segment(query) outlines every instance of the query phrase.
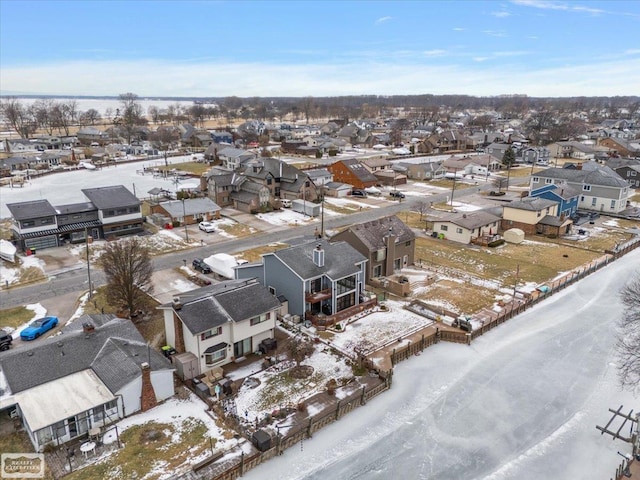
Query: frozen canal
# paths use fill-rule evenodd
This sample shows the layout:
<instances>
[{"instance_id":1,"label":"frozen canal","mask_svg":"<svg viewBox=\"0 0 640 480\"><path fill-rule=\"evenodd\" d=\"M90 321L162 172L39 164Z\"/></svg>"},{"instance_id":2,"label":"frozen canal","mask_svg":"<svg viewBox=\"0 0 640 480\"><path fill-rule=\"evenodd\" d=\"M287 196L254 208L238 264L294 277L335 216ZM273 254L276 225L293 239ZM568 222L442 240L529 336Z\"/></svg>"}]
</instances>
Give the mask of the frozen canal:
<instances>
[{"instance_id":1,"label":"frozen canal","mask_svg":"<svg viewBox=\"0 0 640 480\"><path fill-rule=\"evenodd\" d=\"M477 340L469 347L442 343L397 366L392 389L319 432L299 446L247 473L243 478L254 480L265 478L290 479L490 479L537 480L574 479L609 480L621 460L616 451L630 452L629 445L602 435L594 426L606 424L610 416L608 409L624 405L624 412L640 410L640 398L619 390L617 385L612 332L622 309L617 294L621 286L640 268L640 251L636 251Z\"/></svg>"}]
</instances>

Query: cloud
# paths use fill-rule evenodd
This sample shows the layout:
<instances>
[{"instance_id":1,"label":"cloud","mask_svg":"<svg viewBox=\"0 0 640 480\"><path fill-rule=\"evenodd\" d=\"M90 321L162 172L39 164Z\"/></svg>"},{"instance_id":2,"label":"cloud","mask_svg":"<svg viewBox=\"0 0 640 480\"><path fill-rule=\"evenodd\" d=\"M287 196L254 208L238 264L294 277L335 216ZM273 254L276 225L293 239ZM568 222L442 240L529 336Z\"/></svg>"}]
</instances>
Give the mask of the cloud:
<instances>
[{"instance_id":1,"label":"cloud","mask_svg":"<svg viewBox=\"0 0 640 480\"><path fill-rule=\"evenodd\" d=\"M546 10L550 10L581 13L584 13L596 16L599 15L617 15L628 16L636 18L640 18L640 14L628 12L616 12L582 5L578 5L572 2L570 3L566 3L549 0L511 0L511 3L522 6Z\"/></svg>"},{"instance_id":2,"label":"cloud","mask_svg":"<svg viewBox=\"0 0 640 480\"><path fill-rule=\"evenodd\" d=\"M427 57L439 57L443 56L447 54L447 51L442 49L431 49L433 50L428 50L423 52L423 55Z\"/></svg>"},{"instance_id":3,"label":"cloud","mask_svg":"<svg viewBox=\"0 0 640 480\"><path fill-rule=\"evenodd\" d=\"M382 95L407 94L459 94L489 96L513 93L525 93L532 96L621 96L637 94L632 87L640 84L640 62L629 62L629 58L609 59L554 68L532 68L528 61L521 64L489 62L490 56L479 56L467 64L435 65L408 59L404 62L369 59L329 65L321 63L273 64L259 62L245 63L222 62L184 63L156 60L70 62L33 65L29 67L3 67L0 73L1 93L13 91L34 94L112 96L124 91L132 91L143 97L275 96L326 96L375 94ZM593 75L594 71L606 71L608 75Z\"/></svg>"},{"instance_id":4,"label":"cloud","mask_svg":"<svg viewBox=\"0 0 640 480\"><path fill-rule=\"evenodd\" d=\"M498 31L494 30L484 30L483 33L490 36L502 38L503 37L507 37L507 35L505 31L499 30Z\"/></svg>"},{"instance_id":5,"label":"cloud","mask_svg":"<svg viewBox=\"0 0 640 480\"><path fill-rule=\"evenodd\" d=\"M374 23L376 25L378 25L389 21L393 19L393 17L389 16L385 16L377 19Z\"/></svg>"},{"instance_id":6,"label":"cloud","mask_svg":"<svg viewBox=\"0 0 640 480\"><path fill-rule=\"evenodd\" d=\"M465 28L459 27L455 27L451 30L456 31L464 31L468 30Z\"/></svg>"},{"instance_id":7,"label":"cloud","mask_svg":"<svg viewBox=\"0 0 640 480\"><path fill-rule=\"evenodd\" d=\"M504 11L498 11L494 12L491 12L491 15L496 17L499 18L505 18L511 16L512 14L508 12Z\"/></svg>"}]
</instances>

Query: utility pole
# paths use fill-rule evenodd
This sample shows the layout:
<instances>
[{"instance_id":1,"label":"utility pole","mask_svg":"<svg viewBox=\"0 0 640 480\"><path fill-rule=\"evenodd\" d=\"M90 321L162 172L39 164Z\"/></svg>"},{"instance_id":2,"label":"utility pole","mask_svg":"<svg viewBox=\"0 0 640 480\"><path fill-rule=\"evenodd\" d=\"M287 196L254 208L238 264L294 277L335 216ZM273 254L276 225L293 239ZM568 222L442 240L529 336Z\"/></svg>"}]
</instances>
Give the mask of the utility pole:
<instances>
[{"instance_id":1,"label":"utility pole","mask_svg":"<svg viewBox=\"0 0 640 480\"><path fill-rule=\"evenodd\" d=\"M325 186L323 183L321 186L321 221L320 238L324 238L324 206Z\"/></svg>"},{"instance_id":2,"label":"utility pole","mask_svg":"<svg viewBox=\"0 0 640 480\"><path fill-rule=\"evenodd\" d=\"M93 298L92 297L92 286L90 268L90 257L89 246L88 227L85 227L85 236L86 252L87 270L89 289L89 299Z\"/></svg>"},{"instance_id":3,"label":"utility pole","mask_svg":"<svg viewBox=\"0 0 640 480\"><path fill-rule=\"evenodd\" d=\"M188 231L187 226L186 212L185 207L185 200L183 196L182 200L183 210L183 221L185 229L185 235L187 244L189 241Z\"/></svg>"},{"instance_id":4,"label":"utility pole","mask_svg":"<svg viewBox=\"0 0 640 480\"><path fill-rule=\"evenodd\" d=\"M457 173L457 168L454 169L454 174L452 192L450 205L452 206L453 205L453 201L455 190L456 181Z\"/></svg>"}]
</instances>

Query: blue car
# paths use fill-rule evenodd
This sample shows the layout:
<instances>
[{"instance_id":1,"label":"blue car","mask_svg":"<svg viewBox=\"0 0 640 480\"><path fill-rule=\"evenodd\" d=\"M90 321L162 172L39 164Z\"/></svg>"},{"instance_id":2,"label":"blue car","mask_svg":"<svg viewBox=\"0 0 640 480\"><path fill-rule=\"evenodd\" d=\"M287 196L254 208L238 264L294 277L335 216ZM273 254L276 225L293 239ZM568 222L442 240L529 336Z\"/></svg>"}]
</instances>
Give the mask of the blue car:
<instances>
[{"instance_id":1,"label":"blue car","mask_svg":"<svg viewBox=\"0 0 640 480\"><path fill-rule=\"evenodd\" d=\"M58 323L58 318L54 316L49 316L34 321L28 326L21 331L20 336L22 340L28 341L33 340L38 337L50 330L56 327Z\"/></svg>"}]
</instances>

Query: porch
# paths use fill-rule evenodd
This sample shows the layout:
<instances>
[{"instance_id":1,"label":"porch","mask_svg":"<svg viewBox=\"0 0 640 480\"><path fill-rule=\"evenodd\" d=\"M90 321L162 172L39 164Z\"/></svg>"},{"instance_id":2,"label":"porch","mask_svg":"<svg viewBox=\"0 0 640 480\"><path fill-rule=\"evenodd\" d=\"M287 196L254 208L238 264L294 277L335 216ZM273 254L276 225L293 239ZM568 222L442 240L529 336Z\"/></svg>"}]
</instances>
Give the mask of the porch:
<instances>
[{"instance_id":1,"label":"porch","mask_svg":"<svg viewBox=\"0 0 640 480\"><path fill-rule=\"evenodd\" d=\"M305 320L309 320L314 326L318 327L318 330L323 330L336 324L359 313L374 307L378 304L377 296L373 295L364 298L359 304L348 307L334 314L330 315L322 313L313 313L309 311L305 312Z\"/></svg>"}]
</instances>

